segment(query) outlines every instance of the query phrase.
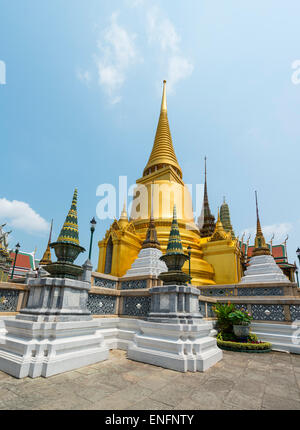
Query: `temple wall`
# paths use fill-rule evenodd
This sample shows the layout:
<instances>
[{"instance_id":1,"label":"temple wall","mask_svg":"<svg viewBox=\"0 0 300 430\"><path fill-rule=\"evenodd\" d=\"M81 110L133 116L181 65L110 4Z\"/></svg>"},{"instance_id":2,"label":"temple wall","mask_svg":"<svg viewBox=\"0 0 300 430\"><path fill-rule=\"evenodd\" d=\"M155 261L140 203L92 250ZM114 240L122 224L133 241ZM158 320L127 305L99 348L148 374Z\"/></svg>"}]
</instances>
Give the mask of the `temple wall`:
<instances>
[{"instance_id":1,"label":"temple wall","mask_svg":"<svg viewBox=\"0 0 300 430\"><path fill-rule=\"evenodd\" d=\"M290 323L300 319L300 290L294 282L290 284L274 284L270 285L258 284L243 286L237 284L199 287L199 310L205 318L215 318L212 308L216 302L225 303L229 301L240 308L247 309L253 316L254 322L283 323ZM136 318L145 318L148 314L150 307L150 301L149 288L154 286L161 285L161 281L152 276L146 277L139 276L123 279L116 277L93 272L91 290L89 291L88 308L95 318L109 317ZM0 298L4 296L6 303L0 303L0 315L15 315L20 309L26 305L29 291L27 285L7 282L0 282Z\"/></svg>"}]
</instances>

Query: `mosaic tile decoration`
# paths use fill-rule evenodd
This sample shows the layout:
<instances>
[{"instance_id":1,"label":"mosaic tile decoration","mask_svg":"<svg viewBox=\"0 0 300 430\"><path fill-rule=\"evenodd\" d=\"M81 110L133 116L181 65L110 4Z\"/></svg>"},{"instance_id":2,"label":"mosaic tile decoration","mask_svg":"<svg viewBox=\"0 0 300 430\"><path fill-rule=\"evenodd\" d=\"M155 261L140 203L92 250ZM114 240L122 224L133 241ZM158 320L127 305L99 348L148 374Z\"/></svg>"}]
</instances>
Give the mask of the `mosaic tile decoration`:
<instances>
[{"instance_id":1,"label":"mosaic tile decoration","mask_svg":"<svg viewBox=\"0 0 300 430\"><path fill-rule=\"evenodd\" d=\"M140 289L144 289L147 288L147 280L145 279L141 279L143 280L134 280L122 281L121 284L121 289L124 290Z\"/></svg>"},{"instance_id":2,"label":"mosaic tile decoration","mask_svg":"<svg viewBox=\"0 0 300 430\"><path fill-rule=\"evenodd\" d=\"M150 310L150 306L151 298L148 296L132 296L130 297L128 296L123 298L123 313L124 315L135 316L147 316Z\"/></svg>"},{"instance_id":3,"label":"mosaic tile decoration","mask_svg":"<svg viewBox=\"0 0 300 430\"><path fill-rule=\"evenodd\" d=\"M217 315L213 312L212 308L214 305L215 304L207 303L207 317L210 318L215 318L216 316Z\"/></svg>"},{"instance_id":4,"label":"mosaic tile decoration","mask_svg":"<svg viewBox=\"0 0 300 430\"><path fill-rule=\"evenodd\" d=\"M111 314L115 314L116 312L116 296L111 296L99 294L89 294L88 297L87 307L90 312L94 315Z\"/></svg>"},{"instance_id":5,"label":"mosaic tile decoration","mask_svg":"<svg viewBox=\"0 0 300 430\"><path fill-rule=\"evenodd\" d=\"M17 290L0 289L0 299L4 298L4 302L0 303L0 312L16 312L17 310L17 306L19 294L19 291Z\"/></svg>"},{"instance_id":6,"label":"mosaic tile decoration","mask_svg":"<svg viewBox=\"0 0 300 430\"><path fill-rule=\"evenodd\" d=\"M251 308L252 312L253 320L272 321L285 321L284 309L283 305L264 305L252 304Z\"/></svg>"},{"instance_id":7,"label":"mosaic tile decoration","mask_svg":"<svg viewBox=\"0 0 300 430\"><path fill-rule=\"evenodd\" d=\"M250 288L245 287L241 288L238 288L238 296L272 296L270 295L279 296L284 295L284 293L283 288L279 287L263 288Z\"/></svg>"},{"instance_id":8,"label":"mosaic tile decoration","mask_svg":"<svg viewBox=\"0 0 300 430\"><path fill-rule=\"evenodd\" d=\"M109 279L94 277L94 286L101 287L105 288L116 289L117 283L118 282Z\"/></svg>"},{"instance_id":9,"label":"mosaic tile decoration","mask_svg":"<svg viewBox=\"0 0 300 430\"><path fill-rule=\"evenodd\" d=\"M291 319L292 321L299 320L300 322L300 305L290 305L290 311Z\"/></svg>"},{"instance_id":10,"label":"mosaic tile decoration","mask_svg":"<svg viewBox=\"0 0 300 430\"><path fill-rule=\"evenodd\" d=\"M221 289L217 288L207 289L201 289L201 286L200 288L200 295L207 296L214 296L225 297L234 296L234 289Z\"/></svg>"},{"instance_id":11,"label":"mosaic tile decoration","mask_svg":"<svg viewBox=\"0 0 300 430\"><path fill-rule=\"evenodd\" d=\"M206 317L205 302L203 302L199 301L199 309L200 315L201 313L203 317Z\"/></svg>"},{"instance_id":12,"label":"mosaic tile decoration","mask_svg":"<svg viewBox=\"0 0 300 430\"><path fill-rule=\"evenodd\" d=\"M235 304L236 309L238 310L242 310L246 312L248 312L248 309L246 304Z\"/></svg>"}]
</instances>

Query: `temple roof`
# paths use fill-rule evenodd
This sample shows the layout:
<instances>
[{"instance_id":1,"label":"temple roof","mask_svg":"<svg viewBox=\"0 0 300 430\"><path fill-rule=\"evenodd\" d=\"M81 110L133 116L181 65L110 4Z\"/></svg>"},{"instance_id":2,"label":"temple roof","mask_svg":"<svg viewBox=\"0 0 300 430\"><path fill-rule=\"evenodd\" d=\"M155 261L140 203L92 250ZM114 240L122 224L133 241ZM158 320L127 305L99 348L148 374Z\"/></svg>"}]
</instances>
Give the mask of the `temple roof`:
<instances>
[{"instance_id":1,"label":"temple roof","mask_svg":"<svg viewBox=\"0 0 300 430\"><path fill-rule=\"evenodd\" d=\"M166 91L166 81L163 81L163 92L160 115L156 133L153 147L147 164L142 175L145 176L151 173L156 169L160 169L168 165L172 166L182 180L182 172L177 160L174 149L169 125L167 112Z\"/></svg>"}]
</instances>

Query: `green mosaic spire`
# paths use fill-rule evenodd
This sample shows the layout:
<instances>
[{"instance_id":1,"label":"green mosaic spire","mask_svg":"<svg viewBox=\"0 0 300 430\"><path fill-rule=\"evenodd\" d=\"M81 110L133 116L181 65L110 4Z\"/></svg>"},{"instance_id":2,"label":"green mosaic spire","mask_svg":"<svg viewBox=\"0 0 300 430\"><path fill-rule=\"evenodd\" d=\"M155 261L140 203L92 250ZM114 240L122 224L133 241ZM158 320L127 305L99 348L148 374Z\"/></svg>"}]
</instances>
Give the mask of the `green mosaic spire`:
<instances>
[{"instance_id":1,"label":"green mosaic spire","mask_svg":"<svg viewBox=\"0 0 300 430\"><path fill-rule=\"evenodd\" d=\"M73 198L70 210L69 211L59 236L56 242L71 243L77 245L79 245L79 233L78 229L77 210L77 187L74 192Z\"/></svg>"},{"instance_id":2,"label":"green mosaic spire","mask_svg":"<svg viewBox=\"0 0 300 430\"><path fill-rule=\"evenodd\" d=\"M167 255L174 254L184 254L178 225L177 218L176 206L174 203L173 214L173 219L170 232L168 244L166 253Z\"/></svg>"},{"instance_id":3,"label":"green mosaic spire","mask_svg":"<svg viewBox=\"0 0 300 430\"><path fill-rule=\"evenodd\" d=\"M220 219L222 223L223 227L226 232L230 232L233 239L235 239L235 235L231 224L229 208L228 205L225 200L225 196L224 199L222 206L221 204L220 213Z\"/></svg>"}]
</instances>

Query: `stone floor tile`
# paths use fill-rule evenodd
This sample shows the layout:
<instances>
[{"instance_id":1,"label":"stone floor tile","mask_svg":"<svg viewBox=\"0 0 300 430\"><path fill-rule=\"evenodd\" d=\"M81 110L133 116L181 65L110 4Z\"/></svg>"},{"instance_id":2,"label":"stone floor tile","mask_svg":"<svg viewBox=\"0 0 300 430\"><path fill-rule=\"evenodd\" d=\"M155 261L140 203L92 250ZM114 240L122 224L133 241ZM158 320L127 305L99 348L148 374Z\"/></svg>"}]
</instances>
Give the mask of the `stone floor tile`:
<instances>
[{"instance_id":1,"label":"stone floor tile","mask_svg":"<svg viewBox=\"0 0 300 430\"><path fill-rule=\"evenodd\" d=\"M120 399L129 402L130 405L137 402L142 400L145 398L149 397L152 392L152 391L147 388L135 385L116 392L105 398L104 400L109 400L110 402L115 404L115 407Z\"/></svg>"},{"instance_id":2,"label":"stone floor tile","mask_svg":"<svg viewBox=\"0 0 300 430\"><path fill-rule=\"evenodd\" d=\"M226 392L230 391L233 387L235 383L231 380L225 378L221 378L211 377L202 385L203 390L211 392Z\"/></svg>"},{"instance_id":3,"label":"stone floor tile","mask_svg":"<svg viewBox=\"0 0 300 430\"><path fill-rule=\"evenodd\" d=\"M300 402L300 391L298 386L296 383L295 385L287 383L288 384L279 384L271 383L270 385L266 384L265 389L265 394L278 396L293 400L299 400Z\"/></svg>"},{"instance_id":4,"label":"stone floor tile","mask_svg":"<svg viewBox=\"0 0 300 430\"><path fill-rule=\"evenodd\" d=\"M287 398L287 397L282 396L278 396L274 394L272 394L266 393L264 396L262 405L263 409L276 410L300 410L300 401Z\"/></svg>"},{"instance_id":5,"label":"stone floor tile","mask_svg":"<svg viewBox=\"0 0 300 430\"><path fill-rule=\"evenodd\" d=\"M259 382L265 382L270 372L268 371L264 371L260 369L255 369L247 368L244 372L242 376L251 380Z\"/></svg>"},{"instance_id":6,"label":"stone floor tile","mask_svg":"<svg viewBox=\"0 0 300 430\"><path fill-rule=\"evenodd\" d=\"M211 376L206 373L208 372L200 372L194 373L188 372L186 373L181 373L177 379L176 380L176 384L183 385L187 385L187 386L200 389L203 385ZM164 380L164 384L170 383L166 380ZM158 375L157 379L161 379Z\"/></svg>"},{"instance_id":7,"label":"stone floor tile","mask_svg":"<svg viewBox=\"0 0 300 430\"><path fill-rule=\"evenodd\" d=\"M14 392L5 388L0 388L0 401L4 401L5 402L19 398L18 397L18 395Z\"/></svg>"},{"instance_id":8,"label":"stone floor tile","mask_svg":"<svg viewBox=\"0 0 300 430\"><path fill-rule=\"evenodd\" d=\"M261 409L262 403L262 399L256 396L243 393L238 390L234 389L224 398L224 403L229 406L233 406L238 409L257 410Z\"/></svg>"},{"instance_id":9,"label":"stone floor tile","mask_svg":"<svg viewBox=\"0 0 300 430\"><path fill-rule=\"evenodd\" d=\"M78 372L84 374L93 374L97 373L97 369L95 369L91 367L82 367L84 368L80 368L76 370Z\"/></svg>"},{"instance_id":10,"label":"stone floor tile","mask_svg":"<svg viewBox=\"0 0 300 430\"><path fill-rule=\"evenodd\" d=\"M111 351L109 360L48 378L29 378L17 379L0 372L0 410L9 409L15 410L22 409L89 409L99 410L111 409L115 410L122 409L187 409L191 410L220 409L299 409L300 399L300 356L275 352L268 354L254 354L236 353L224 351L224 359L205 372L177 372L148 364L127 360L125 351Z\"/></svg>"},{"instance_id":11,"label":"stone floor tile","mask_svg":"<svg viewBox=\"0 0 300 430\"><path fill-rule=\"evenodd\" d=\"M197 410L219 410L224 408L224 401L223 401L227 393L228 392L209 392L204 389L200 390L198 390L193 392L191 396L188 396L195 405Z\"/></svg>"},{"instance_id":12,"label":"stone floor tile","mask_svg":"<svg viewBox=\"0 0 300 430\"><path fill-rule=\"evenodd\" d=\"M247 377L242 377L237 380L234 386L234 390L245 394L251 396L258 396L256 397L261 398L263 397L266 385L264 382L260 382L249 378Z\"/></svg>"},{"instance_id":13,"label":"stone floor tile","mask_svg":"<svg viewBox=\"0 0 300 430\"><path fill-rule=\"evenodd\" d=\"M135 403L128 408L125 409L128 410L171 410L176 409L172 406L168 405L164 403L158 402L152 399L147 398L139 402ZM177 408L180 409L182 408Z\"/></svg>"},{"instance_id":14,"label":"stone floor tile","mask_svg":"<svg viewBox=\"0 0 300 430\"><path fill-rule=\"evenodd\" d=\"M136 385L144 387L152 391L157 391L168 385L168 381L166 379L162 378L159 376L150 376L140 379L139 378Z\"/></svg>"},{"instance_id":15,"label":"stone floor tile","mask_svg":"<svg viewBox=\"0 0 300 430\"><path fill-rule=\"evenodd\" d=\"M282 374L278 372L270 372L270 374L266 377L265 381L267 385L272 385L270 384L274 383L278 385L284 385L288 384L295 385L297 382L296 377L294 372L287 375L288 374Z\"/></svg>"},{"instance_id":16,"label":"stone floor tile","mask_svg":"<svg viewBox=\"0 0 300 430\"><path fill-rule=\"evenodd\" d=\"M102 384L103 385L99 385L91 387L92 386L86 386L82 385L82 387L75 392L77 396L90 401L92 403L94 403L100 401L105 398L117 392L120 392L118 388L115 387Z\"/></svg>"},{"instance_id":17,"label":"stone floor tile","mask_svg":"<svg viewBox=\"0 0 300 430\"><path fill-rule=\"evenodd\" d=\"M160 402L165 403L171 406L174 406L179 403L193 392L193 388L185 385L173 384L168 384L163 388L157 391L151 393L150 398L156 401Z\"/></svg>"}]
</instances>

